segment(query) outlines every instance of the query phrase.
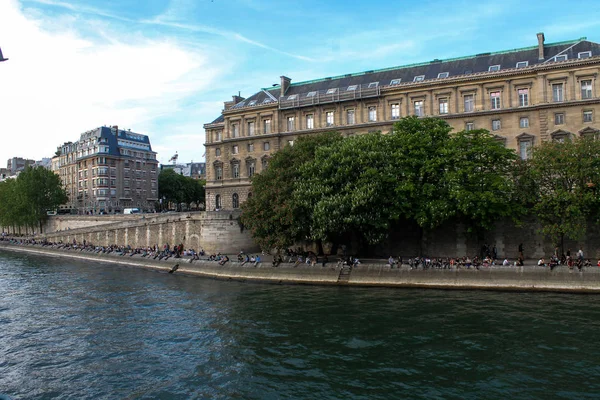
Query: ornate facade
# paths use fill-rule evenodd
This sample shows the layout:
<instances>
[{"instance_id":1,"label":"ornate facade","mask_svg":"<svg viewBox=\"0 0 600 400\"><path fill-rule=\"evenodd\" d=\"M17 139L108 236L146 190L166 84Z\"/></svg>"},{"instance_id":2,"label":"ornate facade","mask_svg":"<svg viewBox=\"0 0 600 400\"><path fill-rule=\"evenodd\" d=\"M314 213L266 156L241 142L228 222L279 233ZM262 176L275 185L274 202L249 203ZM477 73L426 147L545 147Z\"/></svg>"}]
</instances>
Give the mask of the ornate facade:
<instances>
[{"instance_id":1,"label":"ornate facade","mask_svg":"<svg viewBox=\"0 0 600 400\"><path fill-rule=\"evenodd\" d=\"M283 75L279 85L263 89L246 99L236 96L226 103L221 115L212 122L204 125L206 133L206 174L207 209L235 209L251 195L250 178L267 167L269 156L287 144L292 146L297 137L325 131L337 131L346 136L377 131L390 132L395 120L408 115L433 116L445 119L455 131L486 128L509 148L514 148L523 159L528 157L531 147L543 141L558 140L581 135L598 135L600 106L600 45L584 38L558 43L545 43L544 33L538 33L538 45L525 48L429 62L295 83Z\"/></svg>"}]
</instances>

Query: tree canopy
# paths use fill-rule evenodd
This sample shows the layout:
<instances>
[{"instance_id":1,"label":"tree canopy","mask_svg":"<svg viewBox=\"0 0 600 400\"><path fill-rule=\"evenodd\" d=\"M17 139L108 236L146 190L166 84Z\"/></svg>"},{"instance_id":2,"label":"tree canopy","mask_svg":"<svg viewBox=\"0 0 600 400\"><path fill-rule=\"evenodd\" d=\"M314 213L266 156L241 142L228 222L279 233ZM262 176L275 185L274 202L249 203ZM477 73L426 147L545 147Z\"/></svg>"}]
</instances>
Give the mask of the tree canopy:
<instances>
[{"instance_id":1,"label":"tree canopy","mask_svg":"<svg viewBox=\"0 0 600 400\"><path fill-rule=\"evenodd\" d=\"M47 217L48 211L56 210L60 205L66 203L68 199L58 175L43 167L26 167L16 179L9 179L0 183L0 223L4 226L27 226L32 227L39 226L40 232Z\"/></svg>"},{"instance_id":2,"label":"tree canopy","mask_svg":"<svg viewBox=\"0 0 600 400\"><path fill-rule=\"evenodd\" d=\"M186 204L189 210L193 202L199 205L205 203L205 181L195 179L178 174L174 169L162 169L158 176L159 196L163 201L163 208L167 207L169 203L173 204L180 212L182 204Z\"/></svg>"}]
</instances>

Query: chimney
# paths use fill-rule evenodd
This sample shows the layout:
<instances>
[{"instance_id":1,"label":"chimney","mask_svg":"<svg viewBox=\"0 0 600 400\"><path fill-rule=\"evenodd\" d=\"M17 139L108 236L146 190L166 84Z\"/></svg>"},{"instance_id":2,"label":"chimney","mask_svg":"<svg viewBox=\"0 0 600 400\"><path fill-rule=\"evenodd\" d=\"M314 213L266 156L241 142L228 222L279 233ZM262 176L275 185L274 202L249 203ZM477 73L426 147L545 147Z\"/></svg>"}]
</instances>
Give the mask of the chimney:
<instances>
[{"instance_id":1,"label":"chimney","mask_svg":"<svg viewBox=\"0 0 600 400\"><path fill-rule=\"evenodd\" d=\"M281 76L281 88L280 97L283 97L285 94L290 85L291 81L291 79L285 76Z\"/></svg>"},{"instance_id":2,"label":"chimney","mask_svg":"<svg viewBox=\"0 0 600 400\"><path fill-rule=\"evenodd\" d=\"M242 98L239 92L238 95L233 95L231 101L228 101L224 102L224 110L227 110L234 106L236 104L244 100L244 98Z\"/></svg>"},{"instance_id":3,"label":"chimney","mask_svg":"<svg viewBox=\"0 0 600 400\"><path fill-rule=\"evenodd\" d=\"M538 58L539 60L543 60L545 59L544 52L544 39L545 41L544 33L537 33L538 43Z\"/></svg>"}]
</instances>

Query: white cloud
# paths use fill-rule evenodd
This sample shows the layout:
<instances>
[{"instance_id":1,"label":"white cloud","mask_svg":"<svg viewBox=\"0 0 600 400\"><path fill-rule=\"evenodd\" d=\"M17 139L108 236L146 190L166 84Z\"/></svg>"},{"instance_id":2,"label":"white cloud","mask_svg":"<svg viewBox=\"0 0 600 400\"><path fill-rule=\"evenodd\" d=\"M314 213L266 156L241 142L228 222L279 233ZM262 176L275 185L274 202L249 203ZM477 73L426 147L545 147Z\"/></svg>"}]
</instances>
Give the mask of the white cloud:
<instances>
[{"instance_id":1,"label":"white cloud","mask_svg":"<svg viewBox=\"0 0 600 400\"><path fill-rule=\"evenodd\" d=\"M81 132L106 124L114 124L150 135L151 142L167 142L162 147L168 153L176 151L167 138L160 138L168 132L156 132L155 118L171 116L181 110L181 104L204 90L228 70L229 65L213 62L224 58L205 49L191 49L174 38L156 39L147 38L137 32L125 33L109 28L98 38L85 37L75 26L95 22L77 19L74 23L59 24L37 12L24 11L16 0L2 0L0 4L0 45L8 61L0 64L0 164L13 155L36 159L51 155L62 142L77 140ZM185 121L188 129L194 128L196 133L202 133L203 118L197 121ZM185 156L199 160L203 152L201 134L200 148Z\"/></svg>"}]
</instances>

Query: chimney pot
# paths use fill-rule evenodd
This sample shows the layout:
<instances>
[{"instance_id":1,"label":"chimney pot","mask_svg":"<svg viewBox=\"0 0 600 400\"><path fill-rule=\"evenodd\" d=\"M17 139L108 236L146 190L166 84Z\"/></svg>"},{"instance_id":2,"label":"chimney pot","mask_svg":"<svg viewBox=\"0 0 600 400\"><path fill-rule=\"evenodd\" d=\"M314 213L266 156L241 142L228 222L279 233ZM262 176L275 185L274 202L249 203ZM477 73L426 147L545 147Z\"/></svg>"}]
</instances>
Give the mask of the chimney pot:
<instances>
[{"instance_id":1,"label":"chimney pot","mask_svg":"<svg viewBox=\"0 0 600 400\"><path fill-rule=\"evenodd\" d=\"M543 60L545 59L544 50L544 43L545 39L543 31L539 33L537 33L538 43L538 58L539 60Z\"/></svg>"}]
</instances>

